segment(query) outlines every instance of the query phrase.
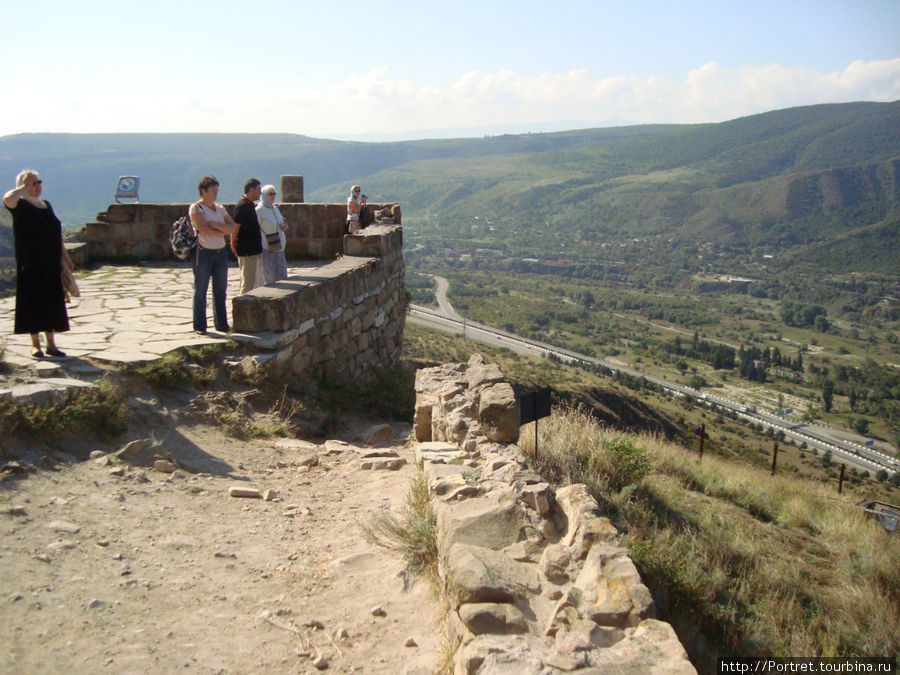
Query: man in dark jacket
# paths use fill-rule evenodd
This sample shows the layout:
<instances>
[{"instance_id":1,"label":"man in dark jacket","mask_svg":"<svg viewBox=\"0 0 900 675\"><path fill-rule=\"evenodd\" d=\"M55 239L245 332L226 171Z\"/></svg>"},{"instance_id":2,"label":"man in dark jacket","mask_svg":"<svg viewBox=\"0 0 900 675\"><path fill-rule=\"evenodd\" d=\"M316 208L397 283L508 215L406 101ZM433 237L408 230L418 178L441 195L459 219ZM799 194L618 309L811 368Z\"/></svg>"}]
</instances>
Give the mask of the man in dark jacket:
<instances>
[{"instance_id":1,"label":"man in dark jacket","mask_svg":"<svg viewBox=\"0 0 900 675\"><path fill-rule=\"evenodd\" d=\"M241 279L240 290L241 295L246 294L255 287L263 285L260 261L262 250L262 239L254 202L260 198L261 190L261 184L258 179L252 178L245 182L242 198L235 207L232 218L235 224L235 230L231 240L231 247L238 259Z\"/></svg>"}]
</instances>

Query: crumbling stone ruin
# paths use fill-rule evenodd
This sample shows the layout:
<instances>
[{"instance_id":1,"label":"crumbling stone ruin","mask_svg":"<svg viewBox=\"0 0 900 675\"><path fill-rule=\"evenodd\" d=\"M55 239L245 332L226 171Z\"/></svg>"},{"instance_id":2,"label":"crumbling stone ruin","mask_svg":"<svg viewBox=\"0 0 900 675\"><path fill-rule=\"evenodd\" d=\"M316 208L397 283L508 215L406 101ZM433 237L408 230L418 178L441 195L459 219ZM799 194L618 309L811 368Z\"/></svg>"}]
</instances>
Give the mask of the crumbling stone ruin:
<instances>
[{"instance_id":1,"label":"crumbling stone ruin","mask_svg":"<svg viewBox=\"0 0 900 675\"><path fill-rule=\"evenodd\" d=\"M576 484L556 489L528 468L527 460L518 446L519 408L512 388L497 367L476 354L465 364L454 363L421 370L417 373L414 433L419 445L416 453L429 482L439 527L439 577L448 606L448 639L454 655L455 674L502 673L614 672L619 673L695 673L671 625L655 619L653 602L614 526L597 512L597 504L584 485Z\"/></svg>"}]
</instances>

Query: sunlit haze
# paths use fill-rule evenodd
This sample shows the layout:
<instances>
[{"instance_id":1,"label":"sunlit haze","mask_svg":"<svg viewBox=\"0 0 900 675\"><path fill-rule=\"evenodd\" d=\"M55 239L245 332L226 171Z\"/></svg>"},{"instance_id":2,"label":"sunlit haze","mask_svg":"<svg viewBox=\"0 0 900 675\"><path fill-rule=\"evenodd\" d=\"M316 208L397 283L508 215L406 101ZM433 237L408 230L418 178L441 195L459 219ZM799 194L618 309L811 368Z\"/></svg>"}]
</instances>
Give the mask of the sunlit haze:
<instances>
[{"instance_id":1,"label":"sunlit haze","mask_svg":"<svg viewBox=\"0 0 900 675\"><path fill-rule=\"evenodd\" d=\"M331 138L390 139L534 131L641 123L713 122L801 104L900 100L900 4L897 0L825 1L784 1L603 2L461 1L440 5L402 0L382 2L176 2L162 0L147 3L65 2L3 3L4 34L0 49L6 68L4 104L0 110L0 135L35 132L284 132Z\"/></svg>"}]
</instances>

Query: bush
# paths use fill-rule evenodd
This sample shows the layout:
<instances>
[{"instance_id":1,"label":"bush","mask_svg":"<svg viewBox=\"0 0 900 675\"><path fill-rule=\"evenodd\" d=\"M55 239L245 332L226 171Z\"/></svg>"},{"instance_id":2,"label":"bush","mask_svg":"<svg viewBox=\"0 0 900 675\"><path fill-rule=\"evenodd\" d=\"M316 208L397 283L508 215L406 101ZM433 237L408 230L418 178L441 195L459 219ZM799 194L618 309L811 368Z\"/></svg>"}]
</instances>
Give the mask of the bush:
<instances>
[{"instance_id":1,"label":"bush","mask_svg":"<svg viewBox=\"0 0 900 675\"><path fill-rule=\"evenodd\" d=\"M617 491L624 487L638 483L641 479L649 473L652 467L648 456L645 450L636 444L633 437L622 435L606 439L602 443L600 452L593 455L594 460L593 465L599 470L603 471L607 483L610 489Z\"/></svg>"}]
</instances>

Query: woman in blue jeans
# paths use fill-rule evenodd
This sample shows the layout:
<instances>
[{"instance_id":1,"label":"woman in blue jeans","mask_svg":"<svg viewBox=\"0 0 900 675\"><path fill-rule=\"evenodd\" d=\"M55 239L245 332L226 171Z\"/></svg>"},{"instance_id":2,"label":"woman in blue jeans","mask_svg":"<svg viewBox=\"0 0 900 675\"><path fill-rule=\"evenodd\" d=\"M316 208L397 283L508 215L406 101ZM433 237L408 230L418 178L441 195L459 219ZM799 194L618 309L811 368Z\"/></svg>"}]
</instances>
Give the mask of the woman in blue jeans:
<instances>
[{"instance_id":1,"label":"woman in blue jeans","mask_svg":"<svg viewBox=\"0 0 900 675\"><path fill-rule=\"evenodd\" d=\"M224 235L233 233L235 225L225 208L215 201L218 195L219 184L214 176L206 176L199 181L198 189L201 198L199 202L192 204L189 210L190 219L198 237L196 254L194 260L193 330L199 334L205 334L207 329L206 302L210 278L213 283L213 310L214 324L217 331L226 332L230 330L227 319L226 298L228 263L228 252Z\"/></svg>"}]
</instances>

